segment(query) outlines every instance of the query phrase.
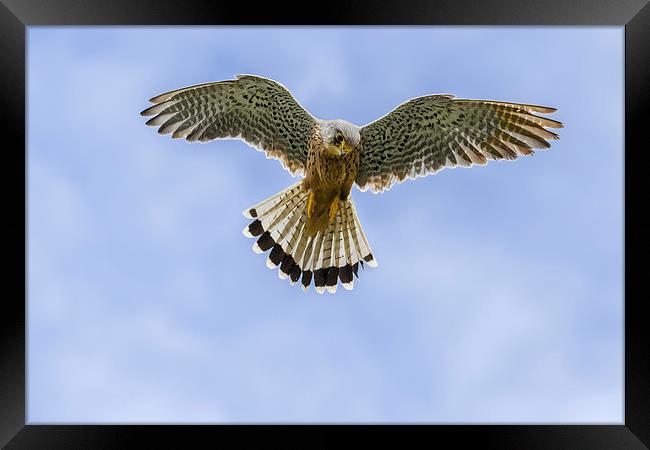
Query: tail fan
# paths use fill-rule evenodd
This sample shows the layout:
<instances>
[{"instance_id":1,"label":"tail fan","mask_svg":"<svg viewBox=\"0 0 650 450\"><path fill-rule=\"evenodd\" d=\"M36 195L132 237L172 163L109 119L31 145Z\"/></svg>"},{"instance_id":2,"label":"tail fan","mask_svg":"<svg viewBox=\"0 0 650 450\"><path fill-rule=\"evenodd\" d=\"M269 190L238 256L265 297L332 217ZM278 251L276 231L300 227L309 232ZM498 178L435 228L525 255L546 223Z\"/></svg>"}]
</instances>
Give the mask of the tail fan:
<instances>
[{"instance_id":1,"label":"tail fan","mask_svg":"<svg viewBox=\"0 0 650 450\"><path fill-rule=\"evenodd\" d=\"M319 232L313 236L308 236L305 226L307 217L306 208L308 193L302 190L299 182L242 212L247 218L256 219L243 229L243 234L248 237L258 237L252 248L257 254L271 250L265 264L271 269L279 267L278 274L281 279L289 278L292 285L300 279L304 291L313 283L318 294L326 291L336 293L339 279L344 289L351 290L354 286L354 277L358 278L358 266L366 263L372 267L376 267L377 263L361 226L351 198L340 202L336 218L324 232Z\"/></svg>"}]
</instances>

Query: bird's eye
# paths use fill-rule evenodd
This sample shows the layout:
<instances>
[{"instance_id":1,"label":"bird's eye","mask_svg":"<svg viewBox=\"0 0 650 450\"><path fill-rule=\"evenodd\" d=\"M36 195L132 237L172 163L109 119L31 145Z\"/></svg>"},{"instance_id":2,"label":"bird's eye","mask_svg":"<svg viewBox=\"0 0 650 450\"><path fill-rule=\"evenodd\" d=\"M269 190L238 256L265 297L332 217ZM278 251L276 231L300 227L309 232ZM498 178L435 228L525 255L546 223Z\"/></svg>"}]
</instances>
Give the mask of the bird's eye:
<instances>
[{"instance_id":1,"label":"bird's eye","mask_svg":"<svg viewBox=\"0 0 650 450\"><path fill-rule=\"evenodd\" d=\"M344 139L341 133L337 133L335 137L336 142L340 144L341 143L345 140Z\"/></svg>"}]
</instances>

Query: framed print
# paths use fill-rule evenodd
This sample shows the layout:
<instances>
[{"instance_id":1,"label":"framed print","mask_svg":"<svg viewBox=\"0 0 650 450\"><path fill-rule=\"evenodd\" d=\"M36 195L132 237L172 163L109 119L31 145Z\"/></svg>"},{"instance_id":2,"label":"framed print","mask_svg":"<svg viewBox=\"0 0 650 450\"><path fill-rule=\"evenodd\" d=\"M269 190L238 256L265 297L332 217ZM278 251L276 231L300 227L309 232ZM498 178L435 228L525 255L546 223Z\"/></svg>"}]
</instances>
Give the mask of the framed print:
<instances>
[{"instance_id":1,"label":"framed print","mask_svg":"<svg viewBox=\"0 0 650 450\"><path fill-rule=\"evenodd\" d=\"M7 172L25 189L19 228L24 230L23 296L8 295L3 339L2 444L10 448L56 447L131 447L141 437L179 444L187 439L318 437L326 446L332 432L398 440L417 434L491 448L643 448L648 445L648 366L641 297L635 290L646 269L634 259L645 224L628 205L642 201L636 156L643 156L642 119L647 103L649 6L644 2L577 5L494 2L477 7L461 2L339 6L312 17L277 17L273 26L263 8L252 13L197 3L180 11L170 2L124 8L91 3L7 1L1 7L4 103L8 111L9 152L22 169Z\"/></svg>"}]
</instances>

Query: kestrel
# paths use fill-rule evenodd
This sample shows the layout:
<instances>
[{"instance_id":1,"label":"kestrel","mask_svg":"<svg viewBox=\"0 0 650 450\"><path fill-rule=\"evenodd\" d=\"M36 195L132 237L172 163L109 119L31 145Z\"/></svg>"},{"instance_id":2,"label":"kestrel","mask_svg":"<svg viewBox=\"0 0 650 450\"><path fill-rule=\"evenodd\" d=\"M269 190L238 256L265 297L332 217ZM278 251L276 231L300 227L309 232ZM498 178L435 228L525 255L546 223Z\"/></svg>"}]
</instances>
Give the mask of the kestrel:
<instances>
[{"instance_id":1,"label":"kestrel","mask_svg":"<svg viewBox=\"0 0 650 450\"><path fill-rule=\"evenodd\" d=\"M427 95L409 100L379 119L361 127L344 120L324 120L313 117L295 100L287 89L273 80L253 75L237 75L235 79L196 85L161 94L149 100L155 104L140 113L144 116L154 116L145 124L159 127L158 132L191 142L230 138L240 139L266 153L267 158L276 158L293 175L304 175L300 181L245 210L242 214L253 221L242 230L247 237L258 237L252 249L257 253L268 251L267 267L279 267L279 276L294 285L300 278L305 291L313 281L317 291L335 293L339 279L344 288L352 290L359 265L376 267L377 263L362 228L350 195L354 183L362 192L369 188L375 192L387 191L394 183L435 173L446 167L485 165L488 160L515 159L521 155L532 155L535 149L550 148L549 140L559 139L558 135L545 128L563 128L562 123L533 113L549 114L557 110L550 107L486 100L458 99L448 94Z\"/></svg>"}]
</instances>

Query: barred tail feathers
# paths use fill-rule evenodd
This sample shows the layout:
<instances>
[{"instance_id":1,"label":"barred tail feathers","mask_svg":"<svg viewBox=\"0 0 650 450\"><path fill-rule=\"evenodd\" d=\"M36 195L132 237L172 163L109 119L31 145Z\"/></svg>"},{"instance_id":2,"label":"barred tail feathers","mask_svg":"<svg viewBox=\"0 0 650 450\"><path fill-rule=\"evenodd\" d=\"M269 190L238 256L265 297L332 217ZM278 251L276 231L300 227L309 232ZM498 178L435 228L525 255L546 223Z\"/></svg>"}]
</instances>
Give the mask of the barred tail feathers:
<instances>
[{"instance_id":1,"label":"barred tail feathers","mask_svg":"<svg viewBox=\"0 0 650 450\"><path fill-rule=\"evenodd\" d=\"M344 289L351 290L354 286L354 277L358 278L358 266L366 263L372 267L376 267L376 261L358 218L352 200L341 201L335 219L324 232L320 232L310 237L306 231L307 214L306 207L308 193L303 191L299 182L242 212L246 217L256 219L243 229L243 234L249 237L258 237L252 249L258 254L270 250L266 263L269 268L279 267L278 274L281 279L289 278L292 285L300 279L304 291L313 283L318 293L329 292L335 294L339 279Z\"/></svg>"}]
</instances>

